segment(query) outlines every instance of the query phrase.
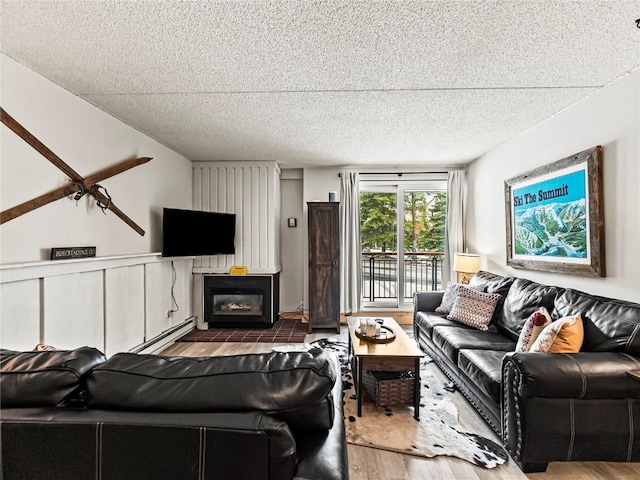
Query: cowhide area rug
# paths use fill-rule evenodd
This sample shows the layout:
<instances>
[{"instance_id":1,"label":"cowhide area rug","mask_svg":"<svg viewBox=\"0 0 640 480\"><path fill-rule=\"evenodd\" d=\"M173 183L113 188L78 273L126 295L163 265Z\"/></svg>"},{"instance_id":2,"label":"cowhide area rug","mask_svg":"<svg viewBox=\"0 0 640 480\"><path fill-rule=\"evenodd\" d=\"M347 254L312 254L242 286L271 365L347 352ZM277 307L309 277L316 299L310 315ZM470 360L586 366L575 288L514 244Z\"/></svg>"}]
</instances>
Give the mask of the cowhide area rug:
<instances>
[{"instance_id":1,"label":"cowhide area rug","mask_svg":"<svg viewBox=\"0 0 640 480\"><path fill-rule=\"evenodd\" d=\"M309 347L319 347L336 353L340 361L342 372L346 433L348 443L425 457L444 455L456 457L486 468L493 468L505 462L508 456L503 447L489 439L465 430L458 422L458 411L450 397L452 393L445 391L443 383L425 366L432 361L427 357L421 361L421 388L420 421L413 419L413 407L409 406L375 407L374 403L363 403L362 417L357 417L357 403L351 370L348 360L347 343L336 336L311 342Z\"/></svg>"}]
</instances>

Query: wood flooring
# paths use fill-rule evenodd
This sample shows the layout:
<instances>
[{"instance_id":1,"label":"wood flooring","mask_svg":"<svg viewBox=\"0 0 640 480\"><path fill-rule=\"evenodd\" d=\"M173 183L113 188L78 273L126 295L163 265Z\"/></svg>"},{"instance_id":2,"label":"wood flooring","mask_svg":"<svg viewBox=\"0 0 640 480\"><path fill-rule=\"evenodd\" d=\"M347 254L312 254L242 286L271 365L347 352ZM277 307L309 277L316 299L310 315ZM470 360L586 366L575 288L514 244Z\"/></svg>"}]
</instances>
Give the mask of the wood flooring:
<instances>
[{"instance_id":1,"label":"wood flooring","mask_svg":"<svg viewBox=\"0 0 640 480\"><path fill-rule=\"evenodd\" d=\"M369 317L393 317L399 325L413 325L413 311L402 311L394 310L392 311L373 311L355 312L352 316L360 317L364 316ZM293 319L300 320L304 323L308 323L308 314L302 314L298 312L280 312L280 319ZM346 321L348 317L341 313L341 324L346 326Z\"/></svg>"},{"instance_id":2,"label":"wood flooring","mask_svg":"<svg viewBox=\"0 0 640 480\"><path fill-rule=\"evenodd\" d=\"M428 459L359 446L348 445L350 480L421 480L425 479L442 480L614 480L640 480L640 463L576 462L555 462L550 464L546 472L524 475L512 460L494 469L485 469L456 458L441 456ZM174 344L160 353L164 355L193 356L213 356L268 352L280 343L220 343L183 342ZM460 423L468 429L500 443L498 438L460 393L456 392L453 397L459 412ZM313 334L307 335L307 342L335 335L335 330L314 330ZM448 380L434 364L428 366L443 382ZM340 335L347 340L347 328L343 325ZM388 316L380 313L375 311L375 316Z\"/></svg>"}]
</instances>

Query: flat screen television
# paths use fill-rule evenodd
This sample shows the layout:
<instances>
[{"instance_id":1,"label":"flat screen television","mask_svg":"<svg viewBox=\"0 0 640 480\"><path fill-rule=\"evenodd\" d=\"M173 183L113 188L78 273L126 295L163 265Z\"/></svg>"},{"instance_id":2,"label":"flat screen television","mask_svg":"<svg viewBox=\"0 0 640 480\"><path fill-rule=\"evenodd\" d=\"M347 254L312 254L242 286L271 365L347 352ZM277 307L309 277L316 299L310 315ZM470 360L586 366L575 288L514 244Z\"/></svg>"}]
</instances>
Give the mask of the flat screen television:
<instances>
[{"instance_id":1,"label":"flat screen television","mask_svg":"<svg viewBox=\"0 0 640 480\"><path fill-rule=\"evenodd\" d=\"M164 208L162 228L163 236L162 257L181 256L192 256L226 254L235 254L235 238L236 214Z\"/></svg>"}]
</instances>

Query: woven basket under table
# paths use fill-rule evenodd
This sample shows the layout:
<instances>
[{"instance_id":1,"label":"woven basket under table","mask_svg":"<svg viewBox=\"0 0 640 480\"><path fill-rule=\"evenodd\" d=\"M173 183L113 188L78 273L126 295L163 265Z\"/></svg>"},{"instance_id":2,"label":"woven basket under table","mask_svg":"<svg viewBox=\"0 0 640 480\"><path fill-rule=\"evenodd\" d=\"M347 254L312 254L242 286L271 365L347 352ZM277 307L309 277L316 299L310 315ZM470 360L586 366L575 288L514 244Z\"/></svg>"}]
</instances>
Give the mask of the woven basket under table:
<instances>
[{"instance_id":1,"label":"woven basket under table","mask_svg":"<svg viewBox=\"0 0 640 480\"><path fill-rule=\"evenodd\" d=\"M414 401L414 386L415 372L410 371L402 372L370 371L363 371L362 382L369 396L377 407L381 406L402 405L413 405Z\"/></svg>"}]
</instances>

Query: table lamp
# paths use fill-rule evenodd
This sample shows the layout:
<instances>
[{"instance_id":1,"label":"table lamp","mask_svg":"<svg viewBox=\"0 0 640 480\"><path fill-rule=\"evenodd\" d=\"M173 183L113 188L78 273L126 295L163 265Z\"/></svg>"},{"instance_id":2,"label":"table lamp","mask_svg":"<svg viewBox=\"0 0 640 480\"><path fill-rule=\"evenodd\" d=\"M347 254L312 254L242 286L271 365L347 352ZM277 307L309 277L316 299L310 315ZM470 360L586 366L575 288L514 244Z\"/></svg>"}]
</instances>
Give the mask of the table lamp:
<instances>
[{"instance_id":1,"label":"table lamp","mask_svg":"<svg viewBox=\"0 0 640 480\"><path fill-rule=\"evenodd\" d=\"M460 253L455 253L454 256L453 270L457 272L461 278L461 284L468 284L472 276L478 272L480 268L480 256L476 254Z\"/></svg>"}]
</instances>

